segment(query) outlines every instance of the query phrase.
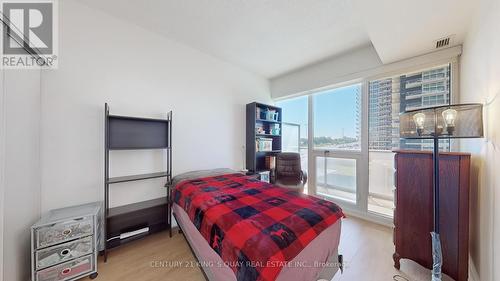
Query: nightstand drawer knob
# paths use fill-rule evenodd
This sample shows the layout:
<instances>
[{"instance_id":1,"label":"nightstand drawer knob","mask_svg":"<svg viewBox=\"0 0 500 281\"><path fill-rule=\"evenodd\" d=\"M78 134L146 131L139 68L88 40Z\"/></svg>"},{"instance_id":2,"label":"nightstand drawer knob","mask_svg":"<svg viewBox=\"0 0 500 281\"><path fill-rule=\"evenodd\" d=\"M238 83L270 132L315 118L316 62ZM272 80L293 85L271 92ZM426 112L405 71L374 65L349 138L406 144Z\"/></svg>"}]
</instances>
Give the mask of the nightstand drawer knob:
<instances>
[{"instance_id":1,"label":"nightstand drawer knob","mask_svg":"<svg viewBox=\"0 0 500 281\"><path fill-rule=\"evenodd\" d=\"M70 229L66 229L61 233L64 233L62 234L66 236L70 234L71 234L72 230Z\"/></svg>"},{"instance_id":2,"label":"nightstand drawer knob","mask_svg":"<svg viewBox=\"0 0 500 281\"><path fill-rule=\"evenodd\" d=\"M63 269L61 273L62 275L66 275L70 273L71 272L71 268L67 268Z\"/></svg>"},{"instance_id":3,"label":"nightstand drawer knob","mask_svg":"<svg viewBox=\"0 0 500 281\"><path fill-rule=\"evenodd\" d=\"M61 251L60 254L61 256L65 256L69 254L70 253L70 249L65 249Z\"/></svg>"}]
</instances>

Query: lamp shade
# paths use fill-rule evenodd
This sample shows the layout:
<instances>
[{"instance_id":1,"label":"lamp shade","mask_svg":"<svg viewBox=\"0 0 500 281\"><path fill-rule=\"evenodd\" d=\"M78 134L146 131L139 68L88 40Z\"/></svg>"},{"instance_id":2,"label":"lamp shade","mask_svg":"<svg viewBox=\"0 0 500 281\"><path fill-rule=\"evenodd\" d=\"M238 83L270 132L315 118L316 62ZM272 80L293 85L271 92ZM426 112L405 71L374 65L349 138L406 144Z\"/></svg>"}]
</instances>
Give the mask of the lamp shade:
<instances>
[{"instance_id":1,"label":"lamp shade","mask_svg":"<svg viewBox=\"0 0 500 281\"><path fill-rule=\"evenodd\" d=\"M409 111L400 114L400 138L417 139L450 138L478 138L483 137L483 127L482 112L483 108L482 104L459 104L455 105L449 105Z\"/></svg>"}]
</instances>

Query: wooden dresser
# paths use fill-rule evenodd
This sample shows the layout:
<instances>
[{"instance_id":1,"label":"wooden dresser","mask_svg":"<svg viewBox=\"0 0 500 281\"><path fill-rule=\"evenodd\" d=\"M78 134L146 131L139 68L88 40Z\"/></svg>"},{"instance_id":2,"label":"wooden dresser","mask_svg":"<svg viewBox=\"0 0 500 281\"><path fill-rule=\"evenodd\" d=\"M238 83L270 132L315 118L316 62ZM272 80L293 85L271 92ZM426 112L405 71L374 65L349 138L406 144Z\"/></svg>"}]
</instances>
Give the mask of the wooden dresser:
<instances>
[{"instance_id":1,"label":"wooden dresser","mask_svg":"<svg viewBox=\"0 0 500 281\"><path fill-rule=\"evenodd\" d=\"M433 228L433 165L431 152L413 151L395 151L395 166L396 170L395 181L396 188L394 222L395 226L394 233L395 252L393 257L396 269L400 267L400 259L404 258L412 260L430 269L432 268L431 240L430 232ZM469 210L470 178L470 154L462 153L440 153L440 226L443 256L443 264L442 271L457 281L467 281L468 277Z\"/></svg>"}]
</instances>

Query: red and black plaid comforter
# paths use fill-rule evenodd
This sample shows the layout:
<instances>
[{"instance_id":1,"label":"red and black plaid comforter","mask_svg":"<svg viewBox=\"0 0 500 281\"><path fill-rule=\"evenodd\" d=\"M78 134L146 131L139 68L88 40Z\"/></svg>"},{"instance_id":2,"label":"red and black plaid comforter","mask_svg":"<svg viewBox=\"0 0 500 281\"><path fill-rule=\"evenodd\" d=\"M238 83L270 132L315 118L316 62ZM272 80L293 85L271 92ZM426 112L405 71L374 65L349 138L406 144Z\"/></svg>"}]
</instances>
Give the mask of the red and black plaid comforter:
<instances>
[{"instance_id":1,"label":"red and black plaid comforter","mask_svg":"<svg viewBox=\"0 0 500 281\"><path fill-rule=\"evenodd\" d=\"M343 216L342 210L333 203L250 178L241 174L229 174L225 175L188 180L178 183L173 192L174 201L185 210L196 227L209 244L235 273L238 280L263 280L268 281L275 280L282 268L297 255L316 237L324 230Z\"/></svg>"}]
</instances>

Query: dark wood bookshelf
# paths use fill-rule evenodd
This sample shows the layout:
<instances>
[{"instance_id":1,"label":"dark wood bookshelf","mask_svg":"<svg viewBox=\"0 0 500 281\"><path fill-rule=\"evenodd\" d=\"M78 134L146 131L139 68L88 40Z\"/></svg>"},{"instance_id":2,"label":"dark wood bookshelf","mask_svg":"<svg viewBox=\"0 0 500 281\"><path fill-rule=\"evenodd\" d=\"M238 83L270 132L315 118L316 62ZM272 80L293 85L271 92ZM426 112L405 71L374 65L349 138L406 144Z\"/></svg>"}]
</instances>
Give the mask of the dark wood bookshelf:
<instances>
[{"instance_id":1,"label":"dark wood bookshelf","mask_svg":"<svg viewBox=\"0 0 500 281\"><path fill-rule=\"evenodd\" d=\"M278 107L261 103L254 102L246 105L246 168L251 172L269 171L265 166L265 157L271 155L282 152L282 109ZM272 150L268 151L258 151L256 144L256 140L260 138L265 138L272 139ZM278 119L270 119L265 116L257 116L257 111L259 108L262 113L269 109L270 110L274 110L278 115ZM280 130L279 134L271 134L271 127L278 125ZM256 127L262 127L265 132L263 133L257 133Z\"/></svg>"},{"instance_id":2,"label":"dark wood bookshelf","mask_svg":"<svg viewBox=\"0 0 500 281\"><path fill-rule=\"evenodd\" d=\"M171 219L170 196L169 187L165 197L129 204L112 208L109 207L109 193L110 185L149 179L166 177L166 186L171 182L172 174L172 111L168 112L166 119L149 118L129 116L109 115L109 105L105 103L105 135L104 139L105 151L104 161L105 167L104 178L105 212L104 228L105 234L104 260L107 261L107 250L141 238L148 235L167 229L171 230ZM167 171L114 177L109 177L109 159L111 150L143 150L145 149L161 149L166 151L166 165ZM120 239L121 234L148 227L149 231L142 234L124 239Z\"/></svg>"},{"instance_id":3,"label":"dark wood bookshelf","mask_svg":"<svg viewBox=\"0 0 500 281\"><path fill-rule=\"evenodd\" d=\"M281 108L276 106L262 103L256 102L254 102L256 106L264 108L277 109L281 111ZM279 119L280 121L281 123L281 118Z\"/></svg>"},{"instance_id":4,"label":"dark wood bookshelf","mask_svg":"<svg viewBox=\"0 0 500 281\"><path fill-rule=\"evenodd\" d=\"M281 123L281 122L273 120L257 119L256 118L256 122L272 123Z\"/></svg>"},{"instance_id":5,"label":"dark wood bookshelf","mask_svg":"<svg viewBox=\"0 0 500 281\"><path fill-rule=\"evenodd\" d=\"M256 171L257 173L271 171L270 169L261 169Z\"/></svg>"},{"instance_id":6,"label":"dark wood bookshelf","mask_svg":"<svg viewBox=\"0 0 500 281\"><path fill-rule=\"evenodd\" d=\"M277 135L269 134L256 134L256 136L263 137L272 137L270 138L275 137L281 137L281 134Z\"/></svg>"}]
</instances>

